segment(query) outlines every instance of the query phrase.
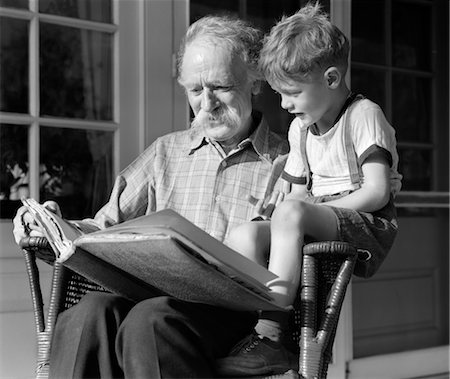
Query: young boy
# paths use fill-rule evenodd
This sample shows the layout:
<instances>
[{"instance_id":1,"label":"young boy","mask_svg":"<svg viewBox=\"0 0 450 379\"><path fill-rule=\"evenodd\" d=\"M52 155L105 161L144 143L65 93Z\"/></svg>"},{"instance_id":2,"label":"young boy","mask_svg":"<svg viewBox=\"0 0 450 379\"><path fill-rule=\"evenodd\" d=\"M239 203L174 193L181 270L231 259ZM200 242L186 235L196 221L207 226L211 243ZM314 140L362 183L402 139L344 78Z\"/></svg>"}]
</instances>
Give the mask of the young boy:
<instances>
[{"instance_id":1,"label":"young boy","mask_svg":"<svg viewBox=\"0 0 450 379\"><path fill-rule=\"evenodd\" d=\"M371 252L374 267L379 265L391 247L397 231L397 221L392 199L401 187L401 175L397 172L398 158L394 128L390 126L379 106L369 100L351 93L345 82L349 51L349 42L343 33L331 23L318 4L309 4L290 17L284 18L274 27L266 38L260 59L260 65L269 84L281 97L281 106L295 116L289 130L290 151L282 177L291 183L291 191L275 209L271 220L247 223L241 226L230 236L229 244L239 252L260 263L268 258L268 269L278 275L278 279L268 284L276 301L288 310L295 300L300 279L302 246L306 237L316 240L342 240ZM218 364L223 373L235 375L274 373L284 372L292 367L292 356L283 346L283 329L286 323L287 313L262 312L254 335L250 336ZM357 269L356 274L367 276L374 274Z\"/></svg>"}]
</instances>

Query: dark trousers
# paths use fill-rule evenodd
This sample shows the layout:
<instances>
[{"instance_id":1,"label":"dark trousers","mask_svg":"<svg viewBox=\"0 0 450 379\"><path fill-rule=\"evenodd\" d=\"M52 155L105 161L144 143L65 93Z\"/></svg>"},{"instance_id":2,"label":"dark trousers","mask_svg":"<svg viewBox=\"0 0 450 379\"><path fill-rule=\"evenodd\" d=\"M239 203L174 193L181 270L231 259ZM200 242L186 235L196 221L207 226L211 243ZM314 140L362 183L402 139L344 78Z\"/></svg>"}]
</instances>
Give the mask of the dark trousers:
<instances>
[{"instance_id":1,"label":"dark trousers","mask_svg":"<svg viewBox=\"0 0 450 379\"><path fill-rule=\"evenodd\" d=\"M50 366L50 377L55 379L72 378L128 378L132 379L147 378L214 378L214 360L218 357L225 356L236 342L240 340L252 330L257 319L256 313L238 312L201 304L188 303L169 297L155 297L135 304L117 295L93 292L88 294L76 305L59 315L52 343Z\"/></svg>"}]
</instances>

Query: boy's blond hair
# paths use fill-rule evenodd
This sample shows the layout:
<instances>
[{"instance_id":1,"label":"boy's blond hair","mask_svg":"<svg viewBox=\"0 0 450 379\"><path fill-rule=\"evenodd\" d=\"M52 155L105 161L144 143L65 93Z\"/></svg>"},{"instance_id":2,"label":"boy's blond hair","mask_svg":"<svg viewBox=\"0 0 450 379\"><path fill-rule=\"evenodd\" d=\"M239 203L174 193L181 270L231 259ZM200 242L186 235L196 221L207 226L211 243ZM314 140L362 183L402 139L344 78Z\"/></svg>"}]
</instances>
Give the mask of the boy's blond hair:
<instances>
[{"instance_id":1,"label":"boy's blond hair","mask_svg":"<svg viewBox=\"0 0 450 379\"><path fill-rule=\"evenodd\" d=\"M319 2L315 4L308 4L291 16L282 18L271 30L269 35L265 37L264 44L261 54L259 64L261 69L269 83L274 83L290 81L308 81L314 73L323 71L332 66L337 67L344 76L347 70L350 45L347 37L334 25L330 21L327 13L323 12Z\"/></svg>"}]
</instances>

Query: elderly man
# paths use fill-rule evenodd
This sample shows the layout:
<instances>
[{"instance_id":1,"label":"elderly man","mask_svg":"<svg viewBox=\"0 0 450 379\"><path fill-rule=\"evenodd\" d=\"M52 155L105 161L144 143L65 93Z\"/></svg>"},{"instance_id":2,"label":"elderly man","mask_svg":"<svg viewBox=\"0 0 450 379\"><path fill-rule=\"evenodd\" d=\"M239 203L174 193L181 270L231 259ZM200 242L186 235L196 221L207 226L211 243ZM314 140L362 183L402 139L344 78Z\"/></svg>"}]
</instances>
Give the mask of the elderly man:
<instances>
[{"instance_id":1,"label":"elderly man","mask_svg":"<svg viewBox=\"0 0 450 379\"><path fill-rule=\"evenodd\" d=\"M158 139L117 177L109 202L94 217L77 223L80 228L87 231L103 228L146 214L168 208L175 210L219 240L225 240L231 229L255 216L255 207L247 200L249 195L261 200L281 189L278 178L283 168L277 162L287 151L286 143L270 131L261 115L252 109L252 97L259 92L261 77L257 69L257 61L261 44L261 33L243 21L229 18L209 16L190 25L180 50L179 59L179 83L185 88L189 102L195 116L190 129L170 134ZM237 312L206 305L189 303L165 296L156 296L136 304L113 294L89 293L77 305L59 315L52 344L50 375L55 378L80 377L126 378L214 377L214 359L226 355L236 342L252 331L257 316L251 312ZM40 233L29 214L21 207L15 218L15 237L17 242L31 226L31 234ZM27 228L22 227L24 222L31 225Z\"/></svg>"}]
</instances>

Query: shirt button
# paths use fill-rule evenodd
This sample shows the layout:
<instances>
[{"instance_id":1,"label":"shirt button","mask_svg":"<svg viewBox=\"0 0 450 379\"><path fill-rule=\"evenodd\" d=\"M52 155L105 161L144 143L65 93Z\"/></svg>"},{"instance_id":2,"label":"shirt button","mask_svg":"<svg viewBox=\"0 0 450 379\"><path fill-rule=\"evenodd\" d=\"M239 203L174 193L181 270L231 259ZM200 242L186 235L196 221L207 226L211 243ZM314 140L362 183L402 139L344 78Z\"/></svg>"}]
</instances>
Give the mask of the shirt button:
<instances>
[{"instance_id":1,"label":"shirt button","mask_svg":"<svg viewBox=\"0 0 450 379\"><path fill-rule=\"evenodd\" d=\"M227 165L227 162L226 161L222 161L221 164L221 165L224 169Z\"/></svg>"}]
</instances>

